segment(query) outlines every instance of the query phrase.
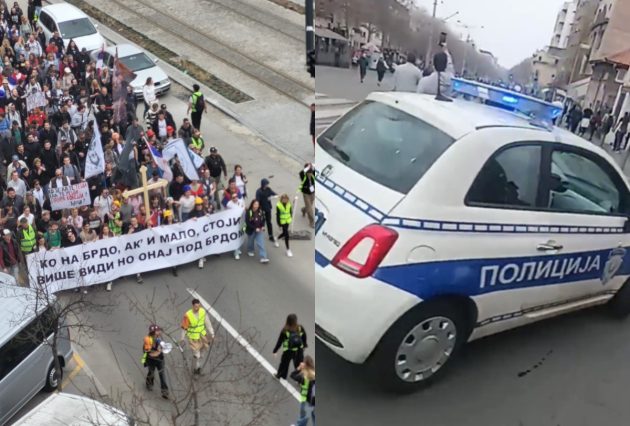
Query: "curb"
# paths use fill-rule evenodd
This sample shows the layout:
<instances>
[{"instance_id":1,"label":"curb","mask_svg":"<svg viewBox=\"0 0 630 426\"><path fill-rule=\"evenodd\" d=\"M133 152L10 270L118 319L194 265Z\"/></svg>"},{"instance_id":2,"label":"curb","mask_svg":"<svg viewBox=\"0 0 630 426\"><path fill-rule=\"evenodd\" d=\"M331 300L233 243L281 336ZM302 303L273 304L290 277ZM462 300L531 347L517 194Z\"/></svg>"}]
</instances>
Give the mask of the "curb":
<instances>
[{"instance_id":1,"label":"curb","mask_svg":"<svg viewBox=\"0 0 630 426\"><path fill-rule=\"evenodd\" d=\"M106 40L114 45L121 44L130 44L138 47L150 57L154 59L159 59L159 65L175 83L180 85L190 92L193 92L192 85L196 83L200 86L205 98L206 102L216 109L241 124L254 134L255 136L292 160L296 162L296 167L300 168L304 160L276 143L229 106L230 102L222 100L222 96L216 92L164 61L137 45L103 24L91 16L90 19L99 24L97 29ZM45 0L44 3L53 4L64 3L62 0ZM159 44L156 40L152 40Z\"/></svg>"}]
</instances>

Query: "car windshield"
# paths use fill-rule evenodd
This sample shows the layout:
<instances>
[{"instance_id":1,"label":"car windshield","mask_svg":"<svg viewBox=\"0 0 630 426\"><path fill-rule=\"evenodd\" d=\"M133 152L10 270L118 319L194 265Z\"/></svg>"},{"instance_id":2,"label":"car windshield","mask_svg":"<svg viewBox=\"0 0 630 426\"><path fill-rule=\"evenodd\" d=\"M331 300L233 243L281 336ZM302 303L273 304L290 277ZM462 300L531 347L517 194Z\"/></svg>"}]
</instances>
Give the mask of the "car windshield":
<instances>
[{"instance_id":1,"label":"car windshield","mask_svg":"<svg viewBox=\"0 0 630 426\"><path fill-rule=\"evenodd\" d=\"M338 121L318 138L319 146L339 161L367 178L398 192L406 194L428 170L431 166L453 143L454 139L436 128L417 118L402 111L381 103L368 101L357 107Z\"/></svg>"},{"instance_id":2,"label":"car windshield","mask_svg":"<svg viewBox=\"0 0 630 426\"><path fill-rule=\"evenodd\" d=\"M154 62L144 53L140 53L128 56L120 58L120 61L132 71L138 71L150 68L155 66Z\"/></svg>"},{"instance_id":3,"label":"car windshield","mask_svg":"<svg viewBox=\"0 0 630 426\"><path fill-rule=\"evenodd\" d=\"M59 23L59 28L62 39L71 39L89 35L96 33L96 29L95 28L88 18L83 18L74 20L62 22Z\"/></svg>"}]
</instances>

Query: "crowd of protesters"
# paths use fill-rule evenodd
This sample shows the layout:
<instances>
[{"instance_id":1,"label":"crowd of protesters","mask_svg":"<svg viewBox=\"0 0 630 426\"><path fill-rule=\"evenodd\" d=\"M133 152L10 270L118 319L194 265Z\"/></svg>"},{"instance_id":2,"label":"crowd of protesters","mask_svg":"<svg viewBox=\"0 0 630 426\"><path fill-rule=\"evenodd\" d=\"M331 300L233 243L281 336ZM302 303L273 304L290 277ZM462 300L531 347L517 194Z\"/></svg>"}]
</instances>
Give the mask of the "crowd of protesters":
<instances>
[{"instance_id":1,"label":"crowd of protesters","mask_svg":"<svg viewBox=\"0 0 630 426\"><path fill-rule=\"evenodd\" d=\"M166 104L159 104L151 78L147 80L139 99L129 86L124 100L126 115L115 118L112 94L112 70L99 65L85 49L79 50L72 39L67 46L56 31L48 41L35 22L38 2L30 1L26 15L15 2L10 8L0 0L0 193L0 269L23 283L29 279L19 277L20 265L25 270L25 256L35 251L56 249L137 232L146 228L181 222L236 206L246 208L247 254L252 257L257 246L261 264L269 261L264 245L265 232L277 246L273 231L272 210L277 212L276 224L286 245L287 255L291 256L288 227L293 216L289 197L285 194L271 204L275 193L265 178L258 189L248 197L248 181L241 165L229 169L216 147L207 147L198 127L205 103L197 85L188 106L192 119L184 118L178 125ZM123 191L139 187L139 167L146 166L149 180L158 180L166 174L155 162L150 150L161 151L164 145L174 138L182 138L190 150L202 156L209 151L198 171L199 180L189 180L176 157L169 164L173 178L167 188L150 192L150 211L146 211L141 196L123 197ZM49 197L49 190L85 181L86 162L97 126L105 162L104 172L87 179L92 204L69 210L54 210ZM311 165L307 178L302 172L300 188L309 204L307 214L313 227L312 196L314 181ZM29 106L27 98L36 93L45 96L45 105ZM198 267L205 266L202 258Z\"/></svg>"}]
</instances>

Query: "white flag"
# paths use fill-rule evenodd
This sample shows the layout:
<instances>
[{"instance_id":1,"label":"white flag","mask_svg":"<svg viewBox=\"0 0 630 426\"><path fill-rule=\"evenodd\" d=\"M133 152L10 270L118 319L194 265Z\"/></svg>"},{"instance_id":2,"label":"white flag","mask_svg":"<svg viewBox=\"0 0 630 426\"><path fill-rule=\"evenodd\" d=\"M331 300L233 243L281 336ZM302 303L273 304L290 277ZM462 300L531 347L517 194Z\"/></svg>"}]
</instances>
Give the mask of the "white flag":
<instances>
[{"instance_id":1,"label":"white flag","mask_svg":"<svg viewBox=\"0 0 630 426\"><path fill-rule=\"evenodd\" d=\"M162 151L162 155L165 160L170 161L173 157L177 156L185 175L191 180L199 180L199 178L195 165L183 140L181 139L175 139L168 142Z\"/></svg>"},{"instance_id":2,"label":"white flag","mask_svg":"<svg viewBox=\"0 0 630 426\"><path fill-rule=\"evenodd\" d=\"M199 169L204 163L204 158L199 155L193 151L189 148L188 147L188 152L191 158L196 169Z\"/></svg>"},{"instance_id":3,"label":"white flag","mask_svg":"<svg viewBox=\"0 0 630 426\"><path fill-rule=\"evenodd\" d=\"M94 120L93 128L94 130L93 136L90 143L85 164L85 171L84 178L86 179L95 176L104 172L105 168L105 162L101 139L101 135L98 127L98 123Z\"/></svg>"}]
</instances>

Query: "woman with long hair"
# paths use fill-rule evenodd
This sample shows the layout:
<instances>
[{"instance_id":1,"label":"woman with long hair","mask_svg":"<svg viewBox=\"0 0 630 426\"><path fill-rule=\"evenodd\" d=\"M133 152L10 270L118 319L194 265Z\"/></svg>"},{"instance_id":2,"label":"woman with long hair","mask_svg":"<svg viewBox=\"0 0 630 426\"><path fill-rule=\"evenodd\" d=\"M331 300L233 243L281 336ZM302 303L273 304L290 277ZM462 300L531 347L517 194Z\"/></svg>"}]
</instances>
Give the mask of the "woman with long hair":
<instances>
[{"instance_id":1,"label":"woman with long hair","mask_svg":"<svg viewBox=\"0 0 630 426\"><path fill-rule=\"evenodd\" d=\"M268 263L269 261L265 248L265 218L259 202L258 200L254 199L250 204L245 216L246 225L246 229L245 231L248 237L247 246L247 254L251 257L255 256L254 245L258 247L260 259L260 263Z\"/></svg>"},{"instance_id":2,"label":"woman with long hair","mask_svg":"<svg viewBox=\"0 0 630 426\"><path fill-rule=\"evenodd\" d=\"M76 58L80 55L80 51L76 43L73 39L71 39L68 44L68 46L66 50L66 55L71 55Z\"/></svg>"},{"instance_id":3,"label":"woman with long hair","mask_svg":"<svg viewBox=\"0 0 630 426\"><path fill-rule=\"evenodd\" d=\"M143 89L143 93L144 107L143 118L149 109L149 106L153 103L157 101L157 98L155 92L155 88L153 80L151 77L148 77L145 82Z\"/></svg>"},{"instance_id":4,"label":"woman with long hair","mask_svg":"<svg viewBox=\"0 0 630 426\"><path fill-rule=\"evenodd\" d=\"M315 385L316 381L315 368L315 363L311 356L307 355L304 360L291 375L291 378L295 380L300 386L300 410L298 419L295 424L295 426L304 426L308 425L309 418L312 420L313 426L315 425Z\"/></svg>"},{"instance_id":5,"label":"woman with long hair","mask_svg":"<svg viewBox=\"0 0 630 426\"><path fill-rule=\"evenodd\" d=\"M244 198L247 198L247 193L246 186L248 181L246 176L244 175L242 170L242 166L237 164L234 168L234 174L232 178L235 182L237 187Z\"/></svg>"},{"instance_id":6,"label":"woman with long hair","mask_svg":"<svg viewBox=\"0 0 630 426\"><path fill-rule=\"evenodd\" d=\"M278 339L273 351L274 357L282 346L282 354L277 373L275 377L279 379L286 379L288 374L289 363L292 361L296 370L304 358L303 350L308 347L306 334L302 326L298 322L297 314L292 313L288 315L284 326L281 331Z\"/></svg>"}]
</instances>

